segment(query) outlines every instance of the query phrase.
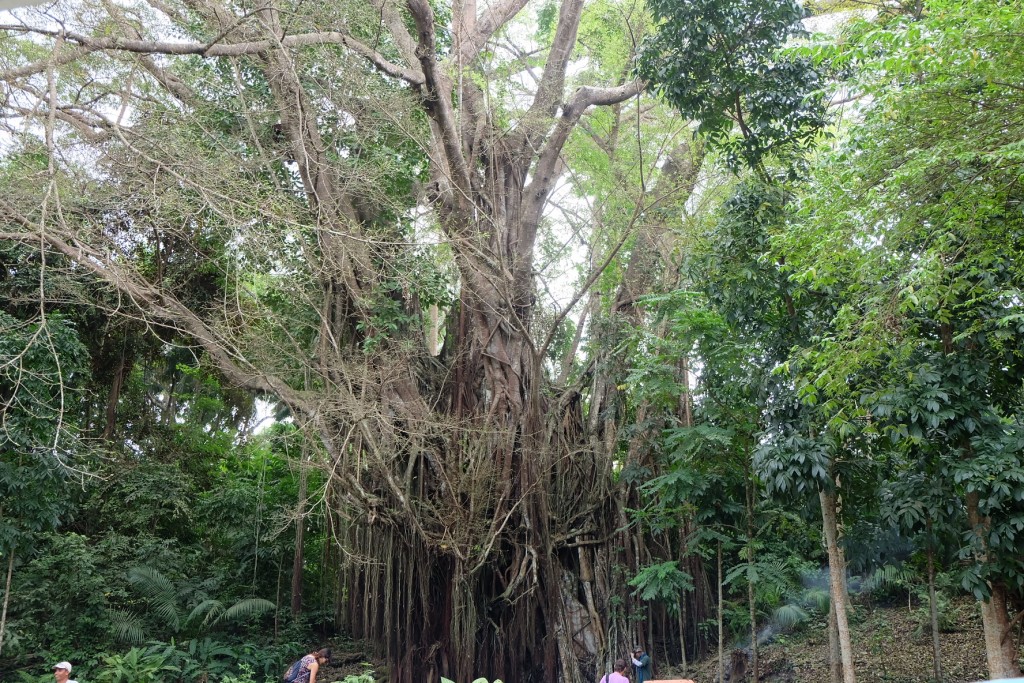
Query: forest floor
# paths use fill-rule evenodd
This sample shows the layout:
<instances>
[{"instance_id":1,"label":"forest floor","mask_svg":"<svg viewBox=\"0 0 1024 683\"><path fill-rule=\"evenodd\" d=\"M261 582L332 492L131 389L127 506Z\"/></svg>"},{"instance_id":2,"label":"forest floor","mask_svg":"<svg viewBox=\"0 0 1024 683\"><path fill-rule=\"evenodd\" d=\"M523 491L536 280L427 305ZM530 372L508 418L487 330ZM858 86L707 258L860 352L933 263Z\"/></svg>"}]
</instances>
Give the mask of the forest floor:
<instances>
[{"instance_id":1,"label":"forest floor","mask_svg":"<svg viewBox=\"0 0 1024 683\"><path fill-rule=\"evenodd\" d=\"M926 608L915 605L910 608L905 604L884 606L865 604L855 604L851 622L855 666L858 683L924 683L933 680L933 653ZM830 680L828 657L828 636L825 622L811 622L792 633L778 635L759 649L761 681L780 683L823 683ZM966 598L951 602L945 612L945 628L940 636L941 660L945 683L967 683L987 679L985 651L979 610L976 602ZM718 676L717 656L703 659L690 668L688 676L698 683L714 683ZM676 673L661 671L657 674L664 678Z\"/></svg>"},{"instance_id":2,"label":"forest floor","mask_svg":"<svg viewBox=\"0 0 1024 683\"><path fill-rule=\"evenodd\" d=\"M855 605L851 617L851 630L858 683L925 683L933 680L932 648L926 609L919 605L895 604L884 605L859 603ZM760 680L766 683L825 683L829 681L828 638L824 622L812 620L793 632L776 635L760 648ZM974 601L964 598L950 602L944 612L945 628L940 637L944 683L970 683L987 679L984 646L979 609ZM325 667L325 675L317 678L328 683L342 680L346 676L372 671L378 680L386 680L386 667L382 662L364 658L357 645L347 643L336 649L333 666ZM717 683L717 657L707 657L693 664L685 677L681 671L663 667L655 673L661 678L686 677L698 683Z\"/></svg>"}]
</instances>

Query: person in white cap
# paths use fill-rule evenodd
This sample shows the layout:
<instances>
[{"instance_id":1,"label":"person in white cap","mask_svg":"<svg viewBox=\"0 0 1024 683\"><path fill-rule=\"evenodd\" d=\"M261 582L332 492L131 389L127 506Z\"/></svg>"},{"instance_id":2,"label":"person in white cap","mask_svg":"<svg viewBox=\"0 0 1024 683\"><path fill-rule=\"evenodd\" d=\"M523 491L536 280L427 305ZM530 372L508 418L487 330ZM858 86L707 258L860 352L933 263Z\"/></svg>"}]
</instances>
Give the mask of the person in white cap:
<instances>
[{"instance_id":1,"label":"person in white cap","mask_svg":"<svg viewBox=\"0 0 1024 683\"><path fill-rule=\"evenodd\" d=\"M76 683L78 682L70 679L70 673L73 665L66 661L62 661L52 666L56 683Z\"/></svg>"}]
</instances>

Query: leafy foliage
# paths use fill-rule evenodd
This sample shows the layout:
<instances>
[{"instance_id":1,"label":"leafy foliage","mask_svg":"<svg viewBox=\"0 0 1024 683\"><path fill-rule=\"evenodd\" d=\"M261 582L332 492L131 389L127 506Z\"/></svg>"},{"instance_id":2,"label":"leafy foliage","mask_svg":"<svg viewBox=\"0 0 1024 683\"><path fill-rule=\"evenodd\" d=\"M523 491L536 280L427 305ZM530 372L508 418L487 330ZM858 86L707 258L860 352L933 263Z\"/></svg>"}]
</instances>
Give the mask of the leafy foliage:
<instances>
[{"instance_id":1,"label":"leafy foliage","mask_svg":"<svg viewBox=\"0 0 1024 683\"><path fill-rule=\"evenodd\" d=\"M0 311L0 554L28 550L38 533L57 527L69 508L65 487L75 467L77 440L75 421L83 384L87 377L86 351L70 321L58 315L49 316L41 322L24 322Z\"/></svg>"},{"instance_id":2,"label":"leafy foliage","mask_svg":"<svg viewBox=\"0 0 1024 683\"><path fill-rule=\"evenodd\" d=\"M699 121L699 131L726 153L727 162L737 171L742 165L760 167L768 154L792 153L808 146L825 123L821 77L809 59L779 53L789 36L799 32L799 23L804 14L801 4L793 0L774 2L767 0L699 0L688 2L655 0L648 4L658 23L656 33L645 43L638 72L650 81L660 94L686 117Z\"/></svg>"},{"instance_id":3,"label":"leafy foliage","mask_svg":"<svg viewBox=\"0 0 1024 683\"><path fill-rule=\"evenodd\" d=\"M644 567L630 582L642 600L659 600L678 609L678 600L682 593L693 588L692 576L679 569L677 560Z\"/></svg>"}]
</instances>

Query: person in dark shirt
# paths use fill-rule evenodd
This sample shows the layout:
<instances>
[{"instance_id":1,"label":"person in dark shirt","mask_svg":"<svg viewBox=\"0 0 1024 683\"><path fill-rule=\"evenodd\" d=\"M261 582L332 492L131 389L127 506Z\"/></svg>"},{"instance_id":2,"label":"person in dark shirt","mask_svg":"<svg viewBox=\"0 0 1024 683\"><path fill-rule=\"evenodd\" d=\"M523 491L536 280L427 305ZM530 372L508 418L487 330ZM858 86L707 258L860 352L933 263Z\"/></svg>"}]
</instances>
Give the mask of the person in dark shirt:
<instances>
[{"instance_id":1,"label":"person in dark shirt","mask_svg":"<svg viewBox=\"0 0 1024 683\"><path fill-rule=\"evenodd\" d=\"M636 676L637 683L644 683L653 678L652 672L651 661L641 644L637 644L634 648L631 659Z\"/></svg>"}]
</instances>

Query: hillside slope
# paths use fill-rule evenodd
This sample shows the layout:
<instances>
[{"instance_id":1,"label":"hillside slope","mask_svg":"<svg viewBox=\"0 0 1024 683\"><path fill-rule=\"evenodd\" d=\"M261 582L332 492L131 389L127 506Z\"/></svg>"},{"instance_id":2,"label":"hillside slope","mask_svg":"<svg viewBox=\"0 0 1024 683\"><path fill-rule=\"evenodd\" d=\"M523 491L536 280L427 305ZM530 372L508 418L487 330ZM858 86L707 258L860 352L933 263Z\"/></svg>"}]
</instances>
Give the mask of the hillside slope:
<instances>
[{"instance_id":1,"label":"hillside slope","mask_svg":"<svg viewBox=\"0 0 1024 683\"><path fill-rule=\"evenodd\" d=\"M921 620L927 616L923 609L894 606L856 605L851 626L858 683L920 683L932 680L932 650L929 631L921 628ZM760 649L762 680L791 683L827 683L829 679L827 629L822 619L808 623L796 632L778 636ZM945 683L967 683L986 679L986 664L979 609L973 601L963 599L952 603L946 613L949 627L941 636L942 663ZM690 669L689 676L698 683L711 683L717 680L717 658L705 658ZM660 677L673 672L661 671Z\"/></svg>"}]
</instances>

